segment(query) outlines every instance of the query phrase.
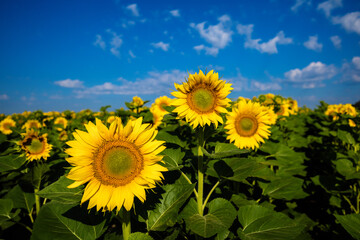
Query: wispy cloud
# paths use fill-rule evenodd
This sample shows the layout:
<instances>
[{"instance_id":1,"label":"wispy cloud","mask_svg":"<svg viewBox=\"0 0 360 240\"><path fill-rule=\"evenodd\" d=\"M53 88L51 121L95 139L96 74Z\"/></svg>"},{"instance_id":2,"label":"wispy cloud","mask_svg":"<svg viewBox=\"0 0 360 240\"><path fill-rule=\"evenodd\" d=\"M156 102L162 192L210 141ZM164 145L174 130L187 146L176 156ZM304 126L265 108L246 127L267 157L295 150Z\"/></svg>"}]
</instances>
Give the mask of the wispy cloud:
<instances>
[{"instance_id":1,"label":"wispy cloud","mask_svg":"<svg viewBox=\"0 0 360 240\"><path fill-rule=\"evenodd\" d=\"M165 43L161 41L157 43L151 43L151 44L153 47L162 49L164 51L168 51L170 45L169 43Z\"/></svg>"},{"instance_id":2,"label":"wispy cloud","mask_svg":"<svg viewBox=\"0 0 360 240\"><path fill-rule=\"evenodd\" d=\"M219 51L219 49L214 47L208 47L202 44L203 45L194 46L193 48L199 53L203 50L205 50L205 54L207 55L211 55L215 57L216 57Z\"/></svg>"},{"instance_id":3,"label":"wispy cloud","mask_svg":"<svg viewBox=\"0 0 360 240\"><path fill-rule=\"evenodd\" d=\"M173 10L171 10L170 13L173 17L180 17L180 11L177 9Z\"/></svg>"},{"instance_id":4,"label":"wispy cloud","mask_svg":"<svg viewBox=\"0 0 360 240\"><path fill-rule=\"evenodd\" d=\"M299 8L305 4L310 5L311 5L311 0L296 0L295 4L291 7L291 9L293 12L297 12Z\"/></svg>"},{"instance_id":5,"label":"wispy cloud","mask_svg":"<svg viewBox=\"0 0 360 240\"><path fill-rule=\"evenodd\" d=\"M284 81L287 82L292 83L294 87L307 88L312 88L325 86L322 81L330 79L336 75L338 71L335 66L331 65L327 65L319 61L317 62L312 62L307 66L302 69L296 68L284 73L285 78Z\"/></svg>"},{"instance_id":6,"label":"wispy cloud","mask_svg":"<svg viewBox=\"0 0 360 240\"><path fill-rule=\"evenodd\" d=\"M332 18L332 22L335 24L340 24L343 28L349 32L354 32L360 35L360 12L358 11L356 12L352 12L340 17L337 16Z\"/></svg>"},{"instance_id":7,"label":"wispy cloud","mask_svg":"<svg viewBox=\"0 0 360 240\"><path fill-rule=\"evenodd\" d=\"M338 49L342 48L341 47L341 38L339 36L335 35L335 36L330 37L330 39L332 42L335 48L336 47Z\"/></svg>"},{"instance_id":8,"label":"wispy cloud","mask_svg":"<svg viewBox=\"0 0 360 240\"><path fill-rule=\"evenodd\" d=\"M96 41L94 43L95 46L99 46L101 49L105 50L106 46L106 44L104 40L103 42L102 36L98 34L97 36L96 34Z\"/></svg>"},{"instance_id":9,"label":"wispy cloud","mask_svg":"<svg viewBox=\"0 0 360 240\"><path fill-rule=\"evenodd\" d=\"M360 83L360 57L356 56L354 57L353 57L351 62L349 64L348 62L344 63L341 70L342 72L341 82L356 83Z\"/></svg>"},{"instance_id":10,"label":"wispy cloud","mask_svg":"<svg viewBox=\"0 0 360 240\"><path fill-rule=\"evenodd\" d=\"M249 48L258 50L259 52L264 53L273 54L278 53L277 45L283 45L290 44L294 41L290 38L285 37L284 31L280 31L275 37L271 39L267 42L259 43L263 40L259 39L252 39L252 34L254 26L253 24L246 25L238 24L237 26L237 30L240 35L244 35L246 38L244 45L245 48Z\"/></svg>"},{"instance_id":11,"label":"wispy cloud","mask_svg":"<svg viewBox=\"0 0 360 240\"><path fill-rule=\"evenodd\" d=\"M0 100L8 100L9 98L10 97L6 94L0 94Z\"/></svg>"},{"instance_id":12,"label":"wispy cloud","mask_svg":"<svg viewBox=\"0 0 360 240\"><path fill-rule=\"evenodd\" d=\"M304 46L308 49L320 52L322 50L323 44L319 43L318 40L318 36L316 35L314 36L309 36L309 37L308 41L304 42Z\"/></svg>"},{"instance_id":13,"label":"wispy cloud","mask_svg":"<svg viewBox=\"0 0 360 240\"><path fill-rule=\"evenodd\" d=\"M190 26L198 31L201 37L207 42L212 45L211 47L207 47L203 45L198 45L203 47L194 48L198 51L204 50L210 55L216 56L219 49L224 49L232 40L232 36L233 32L231 30L231 20L228 15L224 15L218 18L219 23L215 25L209 25L206 29L205 26L206 22L198 23L200 24L191 23ZM208 53L212 52L212 54Z\"/></svg>"},{"instance_id":14,"label":"wispy cloud","mask_svg":"<svg viewBox=\"0 0 360 240\"><path fill-rule=\"evenodd\" d=\"M234 91L274 91L281 90L282 88L280 84L280 81L277 79L270 78L270 81L266 81L266 82L253 79L249 79L245 77L238 71L237 75L238 76L225 79L231 83L232 83L232 87L234 88Z\"/></svg>"},{"instance_id":15,"label":"wispy cloud","mask_svg":"<svg viewBox=\"0 0 360 240\"><path fill-rule=\"evenodd\" d=\"M176 70L158 72L160 71L154 71L148 72L148 76L144 78L139 78L134 81L130 81L123 78L119 78L120 84L114 84L110 82L106 82L100 85L97 85L89 88L85 88L80 90L76 90L75 92L78 98L81 98L92 95L107 95L111 94L118 95L159 95L168 94L174 87L174 82L179 83L183 81L188 75L185 71L174 69Z\"/></svg>"},{"instance_id":16,"label":"wispy cloud","mask_svg":"<svg viewBox=\"0 0 360 240\"><path fill-rule=\"evenodd\" d=\"M130 11L131 11L132 15L138 17L139 15L139 11L137 5L138 4L131 4L127 6L126 9Z\"/></svg>"},{"instance_id":17,"label":"wispy cloud","mask_svg":"<svg viewBox=\"0 0 360 240\"><path fill-rule=\"evenodd\" d=\"M120 56L119 48L121 47L122 43L122 41L121 36L120 36L115 32L109 29L106 31L111 34L112 34L112 38L110 43L111 47L110 52L114 55L118 57Z\"/></svg>"},{"instance_id":18,"label":"wispy cloud","mask_svg":"<svg viewBox=\"0 0 360 240\"><path fill-rule=\"evenodd\" d=\"M135 54L130 50L129 49L129 54L131 58L136 58Z\"/></svg>"},{"instance_id":19,"label":"wispy cloud","mask_svg":"<svg viewBox=\"0 0 360 240\"><path fill-rule=\"evenodd\" d=\"M70 79L66 79L64 80L56 81L53 83L62 87L69 88L81 88L85 87L83 85L83 81L81 81L77 79L74 80Z\"/></svg>"},{"instance_id":20,"label":"wispy cloud","mask_svg":"<svg viewBox=\"0 0 360 240\"><path fill-rule=\"evenodd\" d=\"M323 2L318 5L317 10L323 11L328 18L331 14L331 11L336 8L341 7L342 7L342 0L329 0L324 2Z\"/></svg>"}]
</instances>

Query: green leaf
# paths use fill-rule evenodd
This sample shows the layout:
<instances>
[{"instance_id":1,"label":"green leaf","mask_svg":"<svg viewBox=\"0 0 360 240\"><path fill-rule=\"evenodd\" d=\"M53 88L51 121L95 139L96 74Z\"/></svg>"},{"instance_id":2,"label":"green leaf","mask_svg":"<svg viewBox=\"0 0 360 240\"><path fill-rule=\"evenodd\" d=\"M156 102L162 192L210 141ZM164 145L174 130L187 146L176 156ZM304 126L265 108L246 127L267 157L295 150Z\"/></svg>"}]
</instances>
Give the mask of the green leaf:
<instances>
[{"instance_id":1,"label":"green leaf","mask_svg":"<svg viewBox=\"0 0 360 240\"><path fill-rule=\"evenodd\" d=\"M356 214L340 215L336 215L336 214L334 215L336 218L344 228L352 237L356 239L360 239L360 214Z\"/></svg>"},{"instance_id":2,"label":"green leaf","mask_svg":"<svg viewBox=\"0 0 360 240\"><path fill-rule=\"evenodd\" d=\"M102 214L95 215L89 214L87 210L82 208L79 206L65 205L55 201L54 201L42 206L40 212L35 221L33 230L31 240L45 240L50 239L55 240L59 239L60 240L65 239L69 240L76 239L76 240L81 239L87 240L88 239L96 239L102 235L105 222Z\"/></svg>"},{"instance_id":3,"label":"green leaf","mask_svg":"<svg viewBox=\"0 0 360 240\"><path fill-rule=\"evenodd\" d=\"M345 144L346 143L350 144L355 145L356 143L354 139L350 133L349 132L338 129L337 134L338 138L342 140Z\"/></svg>"},{"instance_id":4,"label":"green leaf","mask_svg":"<svg viewBox=\"0 0 360 240\"><path fill-rule=\"evenodd\" d=\"M168 148L169 149L165 149L162 153L164 155L163 160L165 163L165 167L167 167L169 171L174 170L180 169L181 167L182 166L178 166L182 164L182 159L183 159L185 155L186 154L182 152L180 148L176 149Z\"/></svg>"},{"instance_id":5,"label":"green leaf","mask_svg":"<svg viewBox=\"0 0 360 240\"><path fill-rule=\"evenodd\" d=\"M11 211L13 208L13 201L10 199L0 199L0 223L2 223L12 218L11 215Z\"/></svg>"},{"instance_id":6,"label":"green leaf","mask_svg":"<svg viewBox=\"0 0 360 240\"><path fill-rule=\"evenodd\" d=\"M36 194L40 196L40 197L47 198L53 200L59 201L63 204L79 204L81 200L83 193L83 188L84 187L80 186L76 188L69 188L67 187L75 181L71 180L64 176L63 176L58 179L60 180L55 182L43 189Z\"/></svg>"},{"instance_id":7,"label":"green leaf","mask_svg":"<svg viewBox=\"0 0 360 240\"><path fill-rule=\"evenodd\" d=\"M22 166L26 161L26 160L25 156L19 155L15 155L11 154L9 155L0 157L0 172L8 171L12 170L16 170Z\"/></svg>"},{"instance_id":8,"label":"green leaf","mask_svg":"<svg viewBox=\"0 0 360 240\"><path fill-rule=\"evenodd\" d=\"M128 240L152 240L154 239L150 236L144 233L138 232L134 232L136 233L131 233L129 236Z\"/></svg>"},{"instance_id":9,"label":"green leaf","mask_svg":"<svg viewBox=\"0 0 360 240\"><path fill-rule=\"evenodd\" d=\"M205 156L210 157L208 158L215 159L224 158L236 155L244 154L249 152L249 150L245 149L239 149L233 145L236 148L230 147L222 147L222 149L220 148L221 150L230 149L226 151L220 151L216 147L219 145L216 145L215 150L215 153L211 154L206 151L206 149L202 148L202 150ZM216 150L218 151L217 153Z\"/></svg>"},{"instance_id":10,"label":"green leaf","mask_svg":"<svg viewBox=\"0 0 360 240\"><path fill-rule=\"evenodd\" d=\"M287 145L290 147L294 147L299 148L306 147L308 146L308 142L307 138L304 138L304 137L294 133L295 134L291 134L289 140L287 141Z\"/></svg>"},{"instance_id":11,"label":"green leaf","mask_svg":"<svg viewBox=\"0 0 360 240\"><path fill-rule=\"evenodd\" d=\"M177 137L179 136L173 135L163 130L159 131L156 137L157 140L162 140L166 142L167 143L172 143L178 145L183 148L186 146L186 142L179 139L181 138Z\"/></svg>"},{"instance_id":12,"label":"green leaf","mask_svg":"<svg viewBox=\"0 0 360 240\"><path fill-rule=\"evenodd\" d=\"M244 206L239 208L238 215L239 220L243 228L238 230L238 234L241 239L250 240L259 240L264 239L268 240L275 239L293 239L300 234L305 226L291 219L285 215L264 207L255 205L250 205L248 206Z\"/></svg>"},{"instance_id":13,"label":"green leaf","mask_svg":"<svg viewBox=\"0 0 360 240\"><path fill-rule=\"evenodd\" d=\"M207 215L202 216L198 213L196 200L190 199L189 204L183 209L182 215L186 223L187 228L188 228L195 233L203 237L207 238L217 234L221 233L229 228L232 224L236 217L236 210L230 202L222 198L218 198L211 201L208 206L209 211Z\"/></svg>"},{"instance_id":14,"label":"green leaf","mask_svg":"<svg viewBox=\"0 0 360 240\"><path fill-rule=\"evenodd\" d=\"M227 179L240 182L250 176L256 175L257 171L263 168L267 168L268 167L258 163L253 159L245 158L226 158L215 162L213 161L209 163L209 167L207 172L210 176L227 178Z\"/></svg>"},{"instance_id":15,"label":"green leaf","mask_svg":"<svg viewBox=\"0 0 360 240\"><path fill-rule=\"evenodd\" d=\"M49 170L49 166L46 164L36 164L38 165L34 165L36 166L32 168L32 183L35 189L39 189L41 184L41 182L44 177L45 173Z\"/></svg>"},{"instance_id":16,"label":"green leaf","mask_svg":"<svg viewBox=\"0 0 360 240\"><path fill-rule=\"evenodd\" d=\"M7 199L11 199L13 202L13 207L16 208L21 208L25 209L30 213L35 203L35 198L34 193L24 192L19 185L17 185L12 189L11 189L5 197Z\"/></svg>"},{"instance_id":17,"label":"green leaf","mask_svg":"<svg viewBox=\"0 0 360 240\"><path fill-rule=\"evenodd\" d=\"M336 169L341 175L345 176L346 180L352 179L356 179L356 178L360 179L360 172L356 172L356 170L351 161L347 159L340 159L335 162L336 168Z\"/></svg>"},{"instance_id":18,"label":"green leaf","mask_svg":"<svg viewBox=\"0 0 360 240\"><path fill-rule=\"evenodd\" d=\"M164 231L167 227L172 226L176 223L176 220L179 213L179 210L189 197L195 188L195 184L173 184L171 185L167 185L163 187L165 191L159 204L157 204L155 209L148 212L148 216L147 227L148 231Z\"/></svg>"},{"instance_id":19,"label":"green leaf","mask_svg":"<svg viewBox=\"0 0 360 240\"><path fill-rule=\"evenodd\" d=\"M303 180L295 177L286 177L278 179L272 181L268 184L259 182L260 185L263 189L263 194L278 199L284 199L289 200L305 198L308 194L306 193L302 190Z\"/></svg>"}]
</instances>

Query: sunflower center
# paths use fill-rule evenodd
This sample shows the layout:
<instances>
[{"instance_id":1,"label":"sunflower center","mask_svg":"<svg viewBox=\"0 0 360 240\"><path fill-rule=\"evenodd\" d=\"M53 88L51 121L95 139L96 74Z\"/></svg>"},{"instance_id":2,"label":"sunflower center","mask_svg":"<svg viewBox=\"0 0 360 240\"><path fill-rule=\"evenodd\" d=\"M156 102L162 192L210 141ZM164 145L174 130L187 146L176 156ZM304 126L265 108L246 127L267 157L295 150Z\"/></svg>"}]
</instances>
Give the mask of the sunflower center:
<instances>
[{"instance_id":1,"label":"sunflower center","mask_svg":"<svg viewBox=\"0 0 360 240\"><path fill-rule=\"evenodd\" d=\"M11 124L9 123L5 123L4 122L3 127L5 130L9 130L11 126Z\"/></svg>"},{"instance_id":2,"label":"sunflower center","mask_svg":"<svg viewBox=\"0 0 360 240\"><path fill-rule=\"evenodd\" d=\"M32 139L30 145L27 146L27 150L28 149L30 153L35 154L40 153L42 152L44 147L44 143L40 141L38 140L40 139Z\"/></svg>"},{"instance_id":3,"label":"sunflower center","mask_svg":"<svg viewBox=\"0 0 360 240\"><path fill-rule=\"evenodd\" d=\"M105 142L99 147L98 151L94 153L93 163L94 175L102 184L109 185L116 187L125 185L129 183L137 176L138 176L143 168L143 157L141 153L133 143L128 142L120 140L117 140L109 142Z\"/></svg>"},{"instance_id":4,"label":"sunflower center","mask_svg":"<svg viewBox=\"0 0 360 240\"><path fill-rule=\"evenodd\" d=\"M214 94L211 90L201 87L197 89L196 89L189 94L188 99L189 106L195 111L199 113L204 113L213 111L215 107L215 99L216 99Z\"/></svg>"},{"instance_id":5,"label":"sunflower center","mask_svg":"<svg viewBox=\"0 0 360 240\"><path fill-rule=\"evenodd\" d=\"M252 116L248 116L244 115L246 116L242 116L237 120L236 129L239 135L245 137L249 137L254 135L257 131L258 127L258 123L256 117Z\"/></svg>"}]
</instances>

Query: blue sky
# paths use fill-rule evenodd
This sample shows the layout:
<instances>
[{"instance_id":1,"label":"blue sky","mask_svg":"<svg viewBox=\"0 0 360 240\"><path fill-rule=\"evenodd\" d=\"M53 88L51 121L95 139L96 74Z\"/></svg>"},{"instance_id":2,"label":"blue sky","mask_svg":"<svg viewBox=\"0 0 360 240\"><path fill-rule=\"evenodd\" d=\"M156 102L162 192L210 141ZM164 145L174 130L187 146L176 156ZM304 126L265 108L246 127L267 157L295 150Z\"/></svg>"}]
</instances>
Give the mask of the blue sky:
<instances>
[{"instance_id":1,"label":"blue sky","mask_svg":"<svg viewBox=\"0 0 360 240\"><path fill-rule=\"evenodd\" d=\"M98 112L101 106L110 105L115 109L122 107L136 95L146 100L154 101L157 96L169 95L174 88L174 82L182 82L189 74L199 70L214 69L224 79L232 83L234 88L230 97L235 98L239 96L250 97L269 92L298 100L300 106L316 107L321 99L330 104L354 103L360 99L360 0L284 0L234 1L127 1L123 0L105 1L78 0L74 1L48 1L2 0L0 4L0 78L2 86L0 90L0 113L9 114L28 110L61 111L68 109L76 111L88 108Z\"/></svg>"}]
</instances>

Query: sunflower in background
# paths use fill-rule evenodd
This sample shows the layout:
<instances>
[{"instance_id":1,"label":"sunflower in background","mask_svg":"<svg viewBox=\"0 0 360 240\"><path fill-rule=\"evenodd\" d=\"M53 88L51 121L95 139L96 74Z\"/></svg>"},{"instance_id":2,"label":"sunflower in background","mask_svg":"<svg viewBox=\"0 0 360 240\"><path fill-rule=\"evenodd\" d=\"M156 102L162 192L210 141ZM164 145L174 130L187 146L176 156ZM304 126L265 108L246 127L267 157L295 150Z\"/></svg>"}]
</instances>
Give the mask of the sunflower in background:
<instances>
[{"instance_id":1,"label":"sunflower in background","mask_svg":"<svg viewBox=\"0 0 360 240\"><path fill-rule=\"evenodd\" d=\"M16 122L10 117L8 117L6 118L0 122L0 130L3 134L8 135L12 133L11 127L15 127L16 126Z\"/></svg>"},{"instance_id":2,"label":"sunflower in background","mask_svg":"<svg viewBox=\"0 0 360 240\"><path fill-rule=\"evenodd\" d=\"M214 73L212 70L205 75L200 69L199 73L190 74L187 80L180 85L175 83L175 87L177 91L170 93L178 99L173 100L172 105L176 107L173 111L177 113L179 118L185 118L188 123L194 128L200 125L201 126L209 125L213 122L216 128L219 122L223 123L222 117L219 115L222 113L227 113L226 107L228 106L230 101L227 97L232 89L231 84L219 79L218 73Z\"/></svg>"},{"instance_id":3,"label":"sunflower in background","mask_svg":"<svg viewBox=\"0 0 360 240\"><path fill-rule=\"evenodd\" d=\"M85 125L87 132L78 130L73 133L75 140L66 142L70 147L66 151L71 157L66 159L73 167L70 171L67 177L75 182L67 187L74 188L80 185L87 183L81 202L82 204L89 199L88 210L96 206L97 212L101 209L103 211L117 209L118 212L123 206L128 212L132 207L135 196L144 202L146 198L145 189L155 188L155 184L163 179L162 173L168 169L159 164L162 160L162 156L157 155L164 150L163 141L154 140L158 132L148 124L142 124L142 117L134 121L130 119L124 127L119 117L108 128L97 118L95 124L91 122Z\"/></svg>"},{"instance_id":4,"label":"sunflower in background","mask_svg":"<svg viewBox=\"0 0 360 240\"><path fill-rule=\"evenodd\" d=\"M55 128L59 131L63 131L61 130L66 129L68 123L67 119L66 119L63 117L57 117L54 122L55 125L61 125L61 127L59 127Z\"/></svg>"},{"instance_id":5,"label":"sunflower in background","mask_svg":"<svg viewBox=\"0 0 360 240\"><path fill-rule=\"evenodd\" d=\"M41 123L37 120L27 120L27 122L23 125L22 129L26 129L26 131L30 130L31 129L40 129L42 127Z\"/></svg>"},{"instance_id":6,"label":"sunflower in background","mask_svg":"<svg viewBox=\"0 0 360 240\"><path fill-rule=\"evenodd\" d=\"M28 161L40 160L42 157L45 161L49 156L50 158L50 152L52 148L52 145L47 143L47 134L42 134L44 135L39 136L38 132L33 129L31 129L25 133L22 134L24 138L18 143L20 146L25 152Z\"/></svg>"},{"instance_id":7,"label":"sunflower in background","mask_svg":"<svg viewBox=\"0 0 360 240\"><path fill-rule=\"evenodd\" d=\"M227 121L224 127L227 131L227 138L230 142L234 142L234 145L241 149L246 148L250 148L254 149L259 147L259 143L262 142L269 137L270 133L269 129L271 124L269 115L268 111L266 107L262 106L258 103L242 101L240 101L236 107L232 109L232 112L228 113L227 117Z\"/></svg>"},{"instance_id":8,"label":"sunflower in background","mask_svg":"<svg viewBox=\"0 0 360 240\"><path fill-rule=\"evenodd\" d=\"M290 114L290 108L289 110L290 105L286 103L284 103L280 105L278 111L275 113L279 116L289 116Z\"/></svg>"},{"instance_id":9,"label":"sunflower in background","mask_svg":"<svg viewBox=\"0 0 360 240\"><path fill-rule=\"evenodd\" d=\"M152 113L153 117L153 127L156 128L162 123L163 118L165 114L163 114L163 113L159 108L155 106L150 108L150 112Z\"/></svg>"}]
</instances>

